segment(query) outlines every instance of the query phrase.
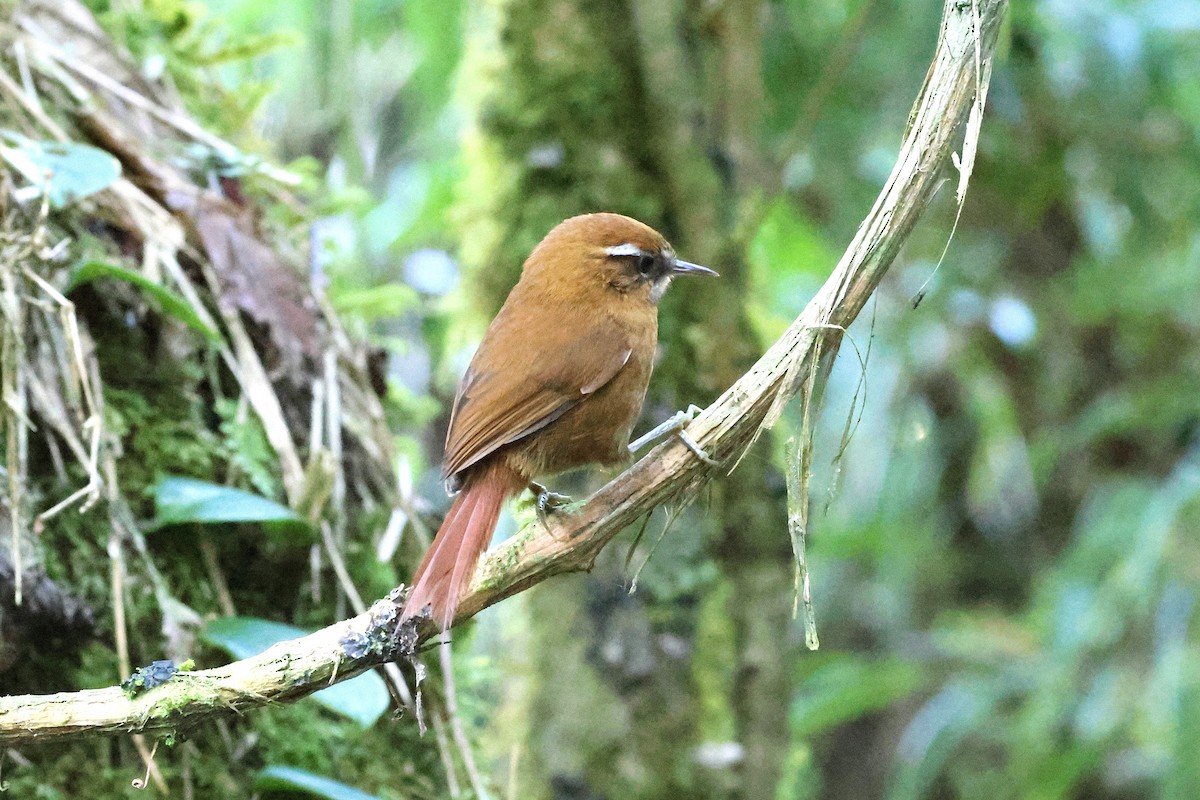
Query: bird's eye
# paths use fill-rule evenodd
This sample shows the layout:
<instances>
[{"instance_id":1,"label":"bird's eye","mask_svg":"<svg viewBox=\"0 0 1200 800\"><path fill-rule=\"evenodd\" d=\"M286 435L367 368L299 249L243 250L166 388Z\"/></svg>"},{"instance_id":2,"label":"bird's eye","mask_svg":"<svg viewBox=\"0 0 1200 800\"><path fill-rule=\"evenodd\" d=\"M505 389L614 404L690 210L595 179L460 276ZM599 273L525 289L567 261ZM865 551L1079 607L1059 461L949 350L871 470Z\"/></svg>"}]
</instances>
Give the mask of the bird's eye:
<instances>
[{"instance_id":1,"label":"bird's eye","mask_svg":"<svg viewBox=\"0 0 1200 800\"><path fill-rule=\"evenodd\" d=\"M653 271L656 260L654 256L643 254L637 258L637 269L640 274L644 276L648 275Z\"/></svg>"}]
</instances>

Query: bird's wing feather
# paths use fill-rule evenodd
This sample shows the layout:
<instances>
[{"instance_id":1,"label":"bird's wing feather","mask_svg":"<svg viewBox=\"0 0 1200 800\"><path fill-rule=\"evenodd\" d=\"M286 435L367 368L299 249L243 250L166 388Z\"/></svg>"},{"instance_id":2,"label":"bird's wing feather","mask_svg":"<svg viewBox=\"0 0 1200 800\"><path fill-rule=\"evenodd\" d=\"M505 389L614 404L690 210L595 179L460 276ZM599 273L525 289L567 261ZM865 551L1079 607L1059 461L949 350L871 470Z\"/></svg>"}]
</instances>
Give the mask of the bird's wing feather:
<instances>
[{"instance_id":1,"label":"bird's wing feather","mask_svg":"<svg viewBox=\"0 0 1200 800\"><path fill-rule=\"evenodd\" d=\"M544 428L591 394L610 382L627 363L633 350L627 336L617 327L600 320L593 326L543 325L517 324L502 312L491 326L458 389L447 436L443 467L445 476L452 476L503 446Z\"/></svg>"}]
</instances>

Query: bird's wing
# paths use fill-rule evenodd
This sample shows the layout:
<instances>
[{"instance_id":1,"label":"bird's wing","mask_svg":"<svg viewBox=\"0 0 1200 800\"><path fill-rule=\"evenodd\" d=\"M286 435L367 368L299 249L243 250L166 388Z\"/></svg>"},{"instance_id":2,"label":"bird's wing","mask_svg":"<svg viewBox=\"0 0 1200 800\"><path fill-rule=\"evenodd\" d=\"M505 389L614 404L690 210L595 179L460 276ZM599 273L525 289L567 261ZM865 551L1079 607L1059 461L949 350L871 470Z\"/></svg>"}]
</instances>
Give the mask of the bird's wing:
<instances>
[{"instance_id":1,"label":"bird's wing","mask_svg":"<svg viewBox=\"0 0 1200 800\"><path fill-rule=\"evenodd\" d=\"M542 325L514 324L502 315L493 323L460 384L451 415L442 470L449 478L497 449L537 431L555 421L576 404L611 381L627 363L633 350L626 335L614 325L600 325L577 327L566 324Z\"/></svg>"}]
</instances>

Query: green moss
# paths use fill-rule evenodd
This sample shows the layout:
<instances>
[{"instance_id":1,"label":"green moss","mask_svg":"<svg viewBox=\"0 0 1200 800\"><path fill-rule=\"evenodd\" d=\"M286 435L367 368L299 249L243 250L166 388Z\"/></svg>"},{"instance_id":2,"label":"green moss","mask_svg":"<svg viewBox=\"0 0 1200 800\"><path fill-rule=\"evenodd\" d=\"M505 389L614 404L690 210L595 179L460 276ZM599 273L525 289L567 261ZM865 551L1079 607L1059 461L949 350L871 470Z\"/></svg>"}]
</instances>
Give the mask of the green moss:
<instances>
[{"instance_id":1,"label":"green moss","mask_svg":"<svg viewBox=\"0 0 1200 800\"><path fill-rule=\"evenodd\" d=\"M282 496L276 456L257 415L243 407L238 401L227 398L219 398L213 405L214 411L220 419L221 452L227 460L245 474L250 483L257 492L268 498Z\"/></svg>"},{"instance_id":2,"label":"green moss","mask_svg":"<svg viewBox=\"0 0 1200 800\"><path fill-rule=\"evenodd\" d=\"M175 474L202 477L214 475L219 439L202 424L194 393L177 388L168 392L160 382L150 386L121 388L118 381L105 381L106 424L109 431L121 441L125 457L118 463L123 485L140 490L153 484L157 477L164 474Z\"/></svg>"},{"instance_id":3,"label":"green moss","mask_svg":"<svg viewBox=\"0 0 1200 800\"><path fill-rule=\"evenodd\" d=\"M181 709L191 706L215 706L223 702L212 678L177 673L154 701L149 713L152 717L167 718Z\"/></svg>"},{"instance_id":4,"label":"green moss","mask_svg":"<svg viewBox=\"0 0 1200 800\"><path fill-rule=\"evenodd\" d=\"M507 542L499 554L499 562L491 562L481 582L481 588L488 589L494 589L498 587L501 581L505 579L520 560L524 553L525 547L536 534L536 529L530 525L526 525Z\"/></svg>"},{"instance_id":5,"label":"green moss","mask_svg":"<svg viewBox=\"0 0 1200 800\"><path fill-rule=\"evenodd\" d=\"M699 708L700 739L704 741L733 741L736 736L733 711L730 700L733 689L731 678L736 664L735 652L736 633L726 608L733 590L727 582L718 582L713 590L704 594L700 603L695 640L696 657L692 666Z\"/></svg>"}]
</instances>

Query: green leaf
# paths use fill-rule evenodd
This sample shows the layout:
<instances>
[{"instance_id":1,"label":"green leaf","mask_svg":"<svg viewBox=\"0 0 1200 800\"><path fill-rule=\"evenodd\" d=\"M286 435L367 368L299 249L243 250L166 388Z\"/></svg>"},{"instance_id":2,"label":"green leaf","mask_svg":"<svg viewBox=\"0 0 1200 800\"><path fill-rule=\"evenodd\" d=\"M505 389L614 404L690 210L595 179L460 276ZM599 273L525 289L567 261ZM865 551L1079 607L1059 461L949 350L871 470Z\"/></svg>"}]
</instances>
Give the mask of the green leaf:
<instances>
[{"instance_id":1,"label":"green leaf","mask_svg":"<svg viewBox=\"0 0 1200 800\"><path fill-rule=\"evenodd\" d=\"M39 190L39 194L48 193L50 205L57 210L71 203L107 188L121 176L120 162L106 151L87 145L70 142L39 141L31 140L13 131L0 131L5 144L0 144L0 156Z\"/></svg>"},{"instance_id":2,"label":"green leaf","mask_svg":"<svg viewBox=\"0 0 1200 800\"><path fill-rule=\"evenodd\" d=\"M279 523L290 533L300 531L312 533L311 527L293 510L279 503L243 490L186 477L167 476L159 480L155 487L155 499L156 515L150 526L152 530L171 525L194 523L206 524L240 522Z\"/></svg>"},{"instance_id":3,"label":"green leaf","mask_svg":"<svg viewBox=\"0 0 1200 800\"><path fill-rule=\"evenodd\" d=\"M918 666L893 659L866 661L856 657L835 656L802 681L791 703L790 715L793 734L801 737L812 736L890 705L920 689L924 683L924 676Z\"/></svg>"},{"instance_id":4,"label":"green leaf","mask_svg":"<svg viewBox=\"0 0 1200 800\"><path fill-rule=\"evenodd\" d=\"M1190 658L1181 654L1181 660L1187 659L1180 667L1183 674L1169 702L1165 704L1174 718L1170 727L1172 754L1168 761L1160 796L1162 800L1181 800L1195 796L1195 789L1200 783L1200 761L1195 757L1200 747L1200 666L1194 656Z\"/></svg>"},{"instance_id":5,"label":"green leaf","mask_svg":"<svg viewBox=\"0 0 1200 800\"><path fill-rule=\"evenodd\" d=\"M750 243L747 253L747 257L754 271L755 279L772 288L767 302L772 311L790 319L797 314L820 285L828 271L838 258L835 251L826 244L821 228L806 217L785 197L772 202Z\"/></svg>"},{"instance_id":6,"label":"green leaf","mask_svg":"<svg viewBox=\"0 0 1200 800\"><path fill-rule=\"evenodd\" d=\"M315 797L330 800L378 800L378 797L329 778L291 767L281 766L268 766L258 773L254 782L254 790L258 792L281 791L302 792Z\"/></svg>"},{"instance_id":7,"label":"green leaf","mask_svg":"<svg viewBox=\"0 0 1200 800\"><path fill-rule=\"evenodd\" d=\"M307 632L293 626L253 617L227 617L212 621L202 629L200 636L203 641L228 653L237 660L251 657L280 642L303 637ZM312 698L330 710L366 728L374 724L387 710L391 699L382 680L375 672L367 672L315 693Z\"/></svg>"},{"instance_id":8,"label":"green leaf","mask_svg":"<svg viewBox=\"0 0 1200 800\"><path fill-rule=\"evenodd\" d=\"M224 617L209 622L201 632L201 638L210 645L220 648L237 660L245 659L258 654L279 642L302 637L306 635L305 631L290 625L252 617Z\"/></svg>"},{"instance_id":9,"label":"green leaf","mask_svg":"<svg viewBox=\"0 0 1200 800\"><path fill-rule=\"evenodd\" d=\"M930 789L956 750L971 733L986 723L1004 693L998 684L978 681L958 680L947 684L915 714L900 739L890 781L891 785L886 797L890 800L916 800L929 796Z\"/></svg>"},{"instance_id":10,"label":"green leaf","mask_svg":"<svg viewBox=\"0 0 1200 800\"><path fill-rule=\"evenodd\" d=\"M254 414L242 414L241 402L237 398L217 398L212 408L220 420L219 424L225 456L232 464L245 473L251 488L264 496L277 496L281 490L276 473L277 457L266 435L259 417Z\"/></svg>"},{"instance_id":11,"label":"green leaf","mask_svg":"<svg viewBox=\"0 0 1200 800\"><path fill-rule=\"evenodd\" d=\"M331 293L331 301L338 312L343 315L352 314L367 320L374 320L397 317L418 305L420 301L419 294L411 287L403 284L395 283L362 289L337 290Z\"/></svg>"},{"instance_id":12,"label":"green leaf","mask_svg":"<svg viewBox=\"0 0 1200 800\"><path fill-rule=\"evenodd\" d=\"M82 263L73 270L67 292L81 285L103 278L112 278L127 282L143 290L156 300L164 313L177 319L214 342L220 342L221 334L205 323L190 304L182 297L139 273L110 263L92 260Z\"/></svg>"}]
</instances>

